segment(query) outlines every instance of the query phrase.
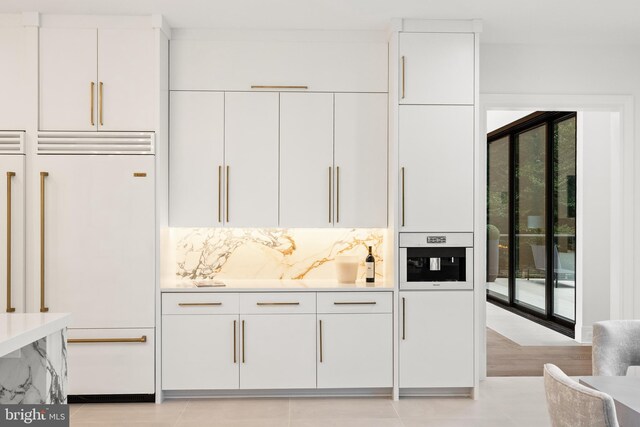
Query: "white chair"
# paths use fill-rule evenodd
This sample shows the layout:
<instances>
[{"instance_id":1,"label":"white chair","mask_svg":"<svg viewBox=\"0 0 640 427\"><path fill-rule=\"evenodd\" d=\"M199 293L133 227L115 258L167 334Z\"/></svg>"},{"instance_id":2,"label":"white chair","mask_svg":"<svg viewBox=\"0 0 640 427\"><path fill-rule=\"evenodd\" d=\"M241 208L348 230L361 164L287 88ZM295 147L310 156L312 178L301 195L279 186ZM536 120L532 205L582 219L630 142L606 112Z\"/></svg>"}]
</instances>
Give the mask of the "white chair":
<instances>
[{"instance_id":1,"label":"white chair","mask_svg":"<svg viewBox=\"0 0 640 427\"><path fill-rule=\"evenodd\" d=\"M556 366L551 364L544 364L544 380L547 404L553 427L619 427L616 415L614 400L608 395L580 384L570 378Z\"/></svg>"},{"instance_id":2,"label":"white chair","mask_svg":"<svg viewBox=\"0 0 640 427\"><path fill-rule=\"evenodd\" d=\"M592 355L593 375L598 376L625 376L631 366L640 366L640 320L610 320L608 321L596 322L593 326L593 347Z\"/></svg>"}]
</instances>

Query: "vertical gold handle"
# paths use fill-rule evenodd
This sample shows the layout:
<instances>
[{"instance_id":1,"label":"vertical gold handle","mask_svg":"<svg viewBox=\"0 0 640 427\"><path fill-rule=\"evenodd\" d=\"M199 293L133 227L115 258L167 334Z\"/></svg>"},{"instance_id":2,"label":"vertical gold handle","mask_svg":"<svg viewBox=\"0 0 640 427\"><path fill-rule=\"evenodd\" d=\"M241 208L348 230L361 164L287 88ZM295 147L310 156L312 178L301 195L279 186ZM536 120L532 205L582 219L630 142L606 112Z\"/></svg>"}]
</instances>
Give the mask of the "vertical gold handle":
<instances>
[{"instance_id":1,"label":"vertical gold handle","mask_svg":"<svg viewBox=\"0 0 640 427\"><path fill-rule=\"evenodd\" d=\"M222 167L223 166L219 165L218 170L218 223L222 222L221 205L221 187L222 171Z\"/></svg>"},{"instance_id":2,"label":"vertical gold handle","mask_svg":"<svg viewBox=\"0 0 640 427\"><path fill-rule=\"evenodd\" d=\"M329 170L328 177L328 207L329 211L328 216L328 222L331 223L332 221L332 168L331 166L327 169Z\"/></svg>"},{"instance_id":3,"label":"vertical gold handle","mask_svg":"<svg viewBox=\"0 0 640 427\"><path fill-rule=\"evenodd\" d=\"M241 329L242 327L241 335L242 355L242 362L244 365L245 361L245 320L242 320L241 325Z\"/></svg>"},{"instance_id":4,"label":"vertical gold handle","mask_svg":"<svg viewBox=\"0 0 640 427\"><path fill-rule=\"evenodd\" d=\"M337 165L336 170L336 223L340 222L339 221L339 211L340 191L340 175L339 173L340 169Z\"/></svg>"},{"instance_id":5,"label":"vertical gold handle","mask_svg":"<svg viewBox=\"0 0 640 427\"><path fill-rule=\"evenodd\" d=\"M49 308L45 306L45 179L48 175L48 172L40 172L40 312L48 312Z\"/></svg>"},{"instance_id":6,"label":"vertical gold handle","mask_svg":"<svg viewBox=\"0 0 640 427\"><path fill-rule=\"evenodd\" d=\"M233 322L233 363L236 364L237 362L237 322L235 319Z\"/></svg>"},{"instance_id":7,"label":"vertical gold handle","mask_svg":"<svg viewBox=\"0 0 640 427\"><path fill-rule=\"evenodd\" d=\"M406 338L406 325L405 306L405 299L403 296L402 301L402 340L405 340Z\"/></svg>"},{"instance_id":8,"label":"vertical gold handle","mask_svg":"<svg viewBox=\"0 0 640 427\"><path fill-rule=\"evenodd\" d=\"M11 305L12 299L11 271L12 263L11 257L12 253L11 234L12 230L11 213L12 210L11 205L12 198L11 191L11 180L14 175L15 177L15 172L6 172L7 182L7 238L6 236L7 244L7 251L6 284L7 287L6 292L6 312L9 313L15 312L15 308Z\"/></svg>"},{"instance_id":9,"label":"vertical gold handle","mask_svg":"<svg viewBox=\"0 0 640 427\"><path fill-rule=\"evenodd\" d=\"M405 97L405 56L403 56L401 57L402 67L402 91L401 98L404 99Z\"/></svg>"},{"instance_id":10,"label":"vertical gold handle","mask_svg":"<svg viewBox=\"0 0 640 427\"><path fill-rule=\"evenodd\" d=\"M402 211L401 216L401 224L404 228L405 224L405 169L403 166L401 169L401 207Z\"/></svg>"},{"instance_id":11,"label":"vertical gold handle","mask_svg":"<svg viewBox=\"0 0 640 427\"><path fill-rule=\"evenodd\" d=\"M94 113L94 97L95 83L91 81L90 86L90 121L92 126L95 126Z\"/></svg>"},{"instance_id":12,"label":"vertical gold handle","mask_svg":"<svg viewBox=\"0 0 640 427\"><path fill-rule=\"evenodd\" d=\"M103 126L103 82L99 82L99 122L100 126Z\"/></svg>"},{"instance_id":13,"label":"vertical gold handle","mask_svg":"<svg viewBox=\"0 0 640 427\"><path fill-rule=\"evenodd\" d=\"M226 178L225 182L226 190L226 199L225 206L226 216L226 220L225 220L228 224L229 220L229 184L230 166L226 165Z\"/></svg>"},{"instance_id":14,"label":"vertical gold handle","mask_svg":"<svg viewBox=\"0 0 640 427\"><path fill-rule=\"evenodd\" d=\"M322 320L319 320L319 359L320 363L323 363L323 325Z\"/></svg>"}]
</instances>

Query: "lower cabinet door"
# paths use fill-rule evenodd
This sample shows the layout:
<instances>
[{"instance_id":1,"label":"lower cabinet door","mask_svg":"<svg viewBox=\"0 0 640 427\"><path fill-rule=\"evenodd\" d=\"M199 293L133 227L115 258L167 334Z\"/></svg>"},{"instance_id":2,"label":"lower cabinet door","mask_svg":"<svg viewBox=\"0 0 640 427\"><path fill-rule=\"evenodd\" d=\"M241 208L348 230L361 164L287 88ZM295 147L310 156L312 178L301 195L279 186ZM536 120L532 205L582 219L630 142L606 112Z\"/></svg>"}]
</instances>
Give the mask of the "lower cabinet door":
<instances>
[{"instance_id":1,"label":"lower cabinet door","mask_svg":"<svg viewBox=\"0 0 640 427\"><path fill-rule=\"evenodd\" d=\"M430 291L400 292L399 381L400 388L441 388L472 387L474 383L473 291Z\"/></svg>"},{"instance_id":2,"label":"lower cabinet door","mask_svg":"<svg viewBox=\"0 0 640 427\"><path fill-rule=\"evenodd\" d=\"M240 389L277 389L316 388L316 343L315 314L273 314L271 315L244 315L240 317L241 327L241 348Z\"/></svg>"},{"instance_id":3,"label":"lower cabinet door","mask_svg":"<svg viewBox=\"0 0 640 427\"><path fill-rule=\"evenodd\" d=\"M239 315L162 315L162 390L230 389L238 389L239 385L238 334Z\"/></svg>"},{"instance_id":4,"label":"lower cabinet door","mask_svg":"<svg viewBox=\"0 0 640 427\"><path fill-rule=\"evenodd\" d=\"M73 395L102 394L153 394L155 390L154 382L155 372L154 328L147 329L69 329L67 334L68 344L68 363L69 371L68 394Z\"/></svg>"},{"instance_id":5,"label":"lower cabinet door","mask_svg":"<svg viewBox=\"0 0 640 427\"><path fill-rule=\"evenodd\" d=\"M318 351L317 378L318 388L358 388L393 387L393 356L392 313L379 313L377 314L332 314L318 315Z\"/></svg>"}]
</instances>

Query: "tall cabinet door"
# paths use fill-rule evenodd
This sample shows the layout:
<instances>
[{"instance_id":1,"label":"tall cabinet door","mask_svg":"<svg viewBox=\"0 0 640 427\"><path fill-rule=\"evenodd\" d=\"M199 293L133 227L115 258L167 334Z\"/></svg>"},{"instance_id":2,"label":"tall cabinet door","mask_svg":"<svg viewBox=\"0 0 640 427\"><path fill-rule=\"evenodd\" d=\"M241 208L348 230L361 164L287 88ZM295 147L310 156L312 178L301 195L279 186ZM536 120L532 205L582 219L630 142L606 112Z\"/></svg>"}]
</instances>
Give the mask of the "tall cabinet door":
<instances>
[{"instance_id":1,"label":"tall cabinet door","mask_svg":"<svg viewBox=\"0 0 640 427\"><path fill-rule=\"evenodd\" d=\"M25 312L25 174L25 155L0 155L0 231L0 272L0 313L11 312Z\"/></svg>"},{"instance_id":2,"label":"tall cabinet door","mask_svg":"<svg viewBox=\"0 0 640 427\"><path fill-rule=\"evenodd\" d=\"M340 227L387 227L387 94L347 93L335 94L335 226Z\"/></svg>"},{"instance_id":3,"label":"tall cabinet door","mask_svg":"<svg viewBox=\"0 0 640 427\"><path fill-rule=\"evenodd\" d=\"M473 106L448 106L402 105L399 112L400 204L400 223L402 231L457 232L473 232L473 191L474 119Z\"/></svg>"},{"instance_id":4,"label":"tall cabinet door","mask_svg":"<svg viewBox=\"0 0 640 427\"><path fill-rule=\"evenodd\" d=\"M400 332L399 363L399 387L404 388L423 388L472 387L474 383L474 320L473 291L423 291L407 292L400 292Z\"/></svg>"},{"instance_id":5,"label":"tall cabinet door","mask_svg":"<svg viewBox=\"0 0 640 427\"><path fill-rule=\"evenodd\" d=\"M97 29L79 29L41 28L39 52L40 58L40 82L39 86L40 102L39 130L45 130L88 131L97 130L98 119L97 114Z\"/></svg>"},{"instance_id":6,"label":"tall cabinet door","mask_svg":"<svg viewBox=\"0 0 640 427\"><path fill-rule=\"evenodd\" d=\"M36 182L41 181L40 189L44 198L44 206L41 212L44 225L44 304L51 312L69 312L73 315L71 328L99 328L154 327L155 234L154 183L154 157L127 155L119 156L53 155L38 157L36 170L31 178ZM45 171L49 176L40 176Z\"/></svg>"},{"instance_id":7,"label":"tall cabinet door","mask_svg":"<svg viewBox=\"0 0 640 427\"><path fill-rule=\"evenodd\" d=\"M226 167L224 172L226 181L225 210L224 216L226 225L233 227L278 227L278 170L279 94L262 92L232 92L225 94L225 159Z\"/></svg>"},{"instance_id":8,"label":"tall cabinet door","mask_svg":"<svg viewBox=\"0 0 640 427\"><path fill-rule=\"evenodd\" d=\"M399 100L400 104L474 104L474 77L475 43L474 34L468 33L401 33L399 37L399 48L401 59Z\"/></svg>"},{"instance_id":9,"label":"tall cabinet door","mask_svg":"<svg viewBox=\"0 0 640 427\"><path fill-rule=\"evenodd\" d=\"M280 98L280 227L331 227L333 222L332 204L333 146L333 94L317 93L281 93Z\"/></svg>"},{"instance_id":10,"label":"tall cabinet door","mask_svg":"<svg viewBox=\"0 0 640 427\"><path fill-rule=\"evenodd\" d=\"M28 103L24 102L26 85L25 77L26 67L25 31L24 27L12 27L10 28L0 28L0 58L2 58L2 65L0 69L0 111L0 129L7 130L25 129L28 116L26 116Z\"/></svg>"},{"instance_id":11,"label":"tall cabinet door","mask_svg":"<svg viewBox=\"0 0 640 427\"><path fill-rule=\"evenodd\" d=\"M224 94L217 92L188 92L172 92L170 96L171 131L170 142L170 203L169 222L172 227L210 227L221 226L223 221L223 180L224 158Z\"/></svg>"},{"instance_id":12,"label":"tall cabinet door","mask_svg":"<svg viewBox=\"0 0 640 427\"><path fill-rule=\"evenodd\" d=\"M155 83L153 30L147 29L99 29L98 34L98 98L99 104L98 115L99 129L107 131L148 131L154 129L154 111L152 107L155 103L154 90Z\"/></svg>"}]
</instances>

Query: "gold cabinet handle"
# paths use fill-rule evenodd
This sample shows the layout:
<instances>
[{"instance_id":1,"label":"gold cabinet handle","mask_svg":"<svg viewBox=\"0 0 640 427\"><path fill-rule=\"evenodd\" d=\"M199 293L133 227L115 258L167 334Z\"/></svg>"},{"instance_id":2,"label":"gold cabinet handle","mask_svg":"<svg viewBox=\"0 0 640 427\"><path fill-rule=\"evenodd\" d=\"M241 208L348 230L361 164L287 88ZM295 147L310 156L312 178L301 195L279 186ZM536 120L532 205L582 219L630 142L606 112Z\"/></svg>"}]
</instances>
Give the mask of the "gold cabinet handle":
<instances>
[{"instance_id":1,"label":"gold cabinet handle","mask_svg":"<svg viewBox=\"0 0 640 427\"><path fill-rule=\"evenodd\" d=\"M375 305L378 303L375 301L346 301L342 302L334 302L334 305Z\"/></svg>"},{"instance_id":2,"label":"gold cabinet handle","mask_svg":"<svg viewBox=\"0 0 640 427\"><path fill-rule=\"evenodd\" d=\"M308 86L304 85L251 85L251 89L308 89Z\"/></svg>"},{"instance_id":3,"label":"gold cabinet handle","mask_svg":"<svg viewBox=\"0 0 640 427\"><path fill-rule=\"evenodd\" d=\"M210 302L206 303L178 303L178 305L182 307L195 306L220 306L223 304L220 302Z\"/></svg>"},{"instance_id":4,"label":"gold cabinet handle","mask_svg":"<svg viewBox=\"0 0 640 427\"><path fill-rule=\"evenodd\" d=\"M405 299L403 296L402 301L402 340L405 340L406 338L406 320L405 311L406 313L405 306Z\"/></svg>"},{"instance_id":5,"label":"gold cabinet handle","mask_svg":"<svg viewBox=\"0 0 640 427\"><path fill-rule=\"evenodd\" d=\"M405 97L405 56L402 56L401 59L402 67L401 65L402 79L402 91L401 98L404 99Z\"/></svg>"},{"instance_id":6,"label":"gold cabinet handle","mask_svg":"<svg viewBox=\"0 0 640 427\"><path fill-rule=\"evenodd\" d=\"M226 199L225 203L226 219L227 224L229 221L229 182L230 170L230 166L226 165L226 178L225 182L226 190Z\"/></svg>"},{"instance_id":7,"label":"gold cabinet handle","mask_svg":"<svg viewBox=\"0 0 640 427\"><path fill-rule=\"evenodd\" d=\"M218 167L218 223L222 222L221 213L221 191L222 171L222 167L220 164Z\"/></svg>"},{"instance_id":8,"label":"gold cabinet handle","mask_svg":"<svg viewBox=\"0 0 640 427\"><path fill-rule=\"evenodd\" d=\"M233 363L236 364L237 362L237 322L235 319L233 322Z\"/></svg>"},{"instance_id":9,"label":"gold cabinet handle","mask_svg":"<svg viewBox=\"0 0 640 427\"><path fill-rule=\"evenodd\" d=\"M241 325L241 337L242 353L241 358L242 356L242 362L244 365L245 361L245 320L242 320Z\"/></svg>"},{"instance_id":10,"label":"gold cabinet handle","mask_svg":"<svg viewBox=\"0 0 640 427\"><path fill-rule=\"evenodd\" d=\"M138 338L90 338L72 339L68 339L67 342L71 344L99 343L147 343L147 337L148 336L144 335Z\"/></svg>"},{"instance_id":11,"label":"gold cabinet handle","mask_svg":"<svg viewBox=\"0 0 640 427\"><path fill-rule=\"evenodd\" d=\"M336 223L340 222L339 221L339 211L340 191L340 172L339 174L340 169L337 165L336 168L336 218Z\"/></svg>"},{"instance_id":12,"label":"gold cabinet handle","mask_svg":"<svg viewBox=\"0 0 640 427\"><path fill-rule=\"evenodd\" d=\"M147 173L145 172L134 172L133 175L133 177L146 177L147 175Z\"/></svg>"},{"instance_id":13,"label":"gold cabinet handle","mask_svg":"<svg viewBox=\"0 0 640 427\"><path fill-rule=\"evenodd\" d=\"M329 170L328 179L328 205L329 209L328 218L328 222L331 223L332 221L332 168L331 166L327 169Z\"/></svg>"},{"instance_id":14,"label":"gold cabinet handle","mask_svg":"<svg viewBox=\"0 0 640 427\"><path fill-rule=\"evenodd\" d=\"M94 99L95 83L91 81L90 86L90 122L92 126L95 126L94 113Z\"/></svg>"},{"instance_id":15,"label":"gold cabinet handle","mask_svg":"<svg viewBox=\"0 0 640 427\"><path fill-rule=\"evenodd\" d=\"M403 166L401 169L401 207L402 211L401 216L401 224L404 228L405 224L405 169Z\"/></svg>"},{"instance_id":16,"label":"gold cabinet handle","mask_svg":"<svg viewBox=\"0 0 640 427\"><path fill-rule=\"evenodd\" d=\"M100 126L104 126L103 119L103 86L104 86L103 82L99 82L99 122Z\"/></svg>"},{"instance_id":17,"label":"gold cabinet handle","mask_svg":"<svg viewBox=\"0 0 640 427\"><path fill-rule=\"evenodd\" d=\"M45 179L48 175L48 172L40 172L40 312L48 312L49 308L45 304Z\"/></svg>"},{"instance_id":18,"label":"gold cabinet handle","mask_svg":"<svg viewBox=\"0 0 640 427\"><path fill-rule=\"evenodd\" d=\"M257 306L297 306L301 304L298 302L257 302Z\"/></svg>"},{"instance_id":19,"label":"gold cabinet handle","mask_svg":"<svg viewBox=\"0 0 640 427\"><path fill-rule=\"evenodd\" d=\"M319 320L319 359L320 363L323 363L323 324L322 320Z\"/></svg>"},{"instance_id":20,"label":"gold cabinet handle","mask_svg":"<svg viewBox=\"0 0 640 427\"><path fill-rule=\"evenodd\" d=\"M12 202L11 187L12 176L15 176L15 172L9 172L6 172L7 182L7 229L6 234L7 246L6 286L7 286L6 293L6 312L9 313L15 312L15 307L12 307L12 287L11 283L12 251L11 235L12 229L11 200Z\"/></svg>"}]
</instances>

